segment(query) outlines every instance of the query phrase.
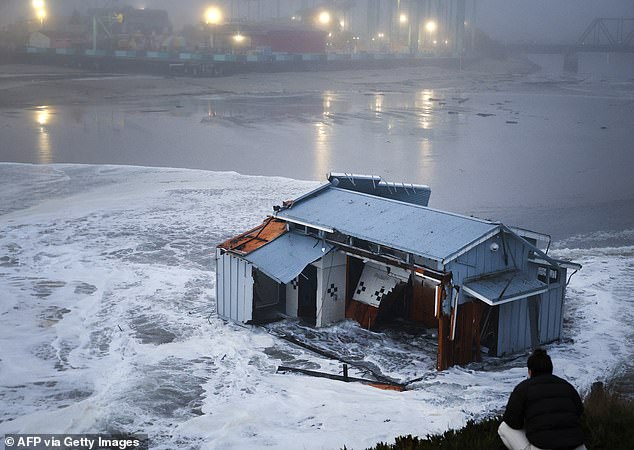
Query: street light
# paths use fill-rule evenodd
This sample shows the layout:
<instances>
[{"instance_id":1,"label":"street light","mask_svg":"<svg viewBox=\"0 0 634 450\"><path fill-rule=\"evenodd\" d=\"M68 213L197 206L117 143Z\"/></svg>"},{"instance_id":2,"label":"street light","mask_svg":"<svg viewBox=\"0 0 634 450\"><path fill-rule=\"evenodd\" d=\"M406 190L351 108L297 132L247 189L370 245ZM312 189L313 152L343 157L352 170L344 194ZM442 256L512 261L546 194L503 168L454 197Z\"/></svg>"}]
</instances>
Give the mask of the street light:
<instances>
[{"instance_id":1,"label":"street light","mask_svg":"<svg viewBox=\"0 0 634 450\"><path fill-rule=\"evenodd\" d=\"M47 15L46 10L42 9L38 9L36 13L37 16L40 21L40 25L43 25L43 22Z\"/></svg>"},{"instance_id":2,"label":"street light","mask_svg":"<svg viewBox=\"0 0 634 450\"><path fill-rule=\"evenodd\" d=\"M43 24L43 22L47 15L45 7L45 1L43 0L32 0L32 6L35 10L35 14L38 19L39 19L41 27Z\"/></svg>"},{"instance_id":3,"label":"street light","mask_svg":"<svg viewBox=\"0 0 634 450\"><path fill-rule=\"evenodd\" d=\"M437 43L431 39L434 32L437 28L437 25L435 21L431 20L430 20L425 23L425 28L429 33L429 38L430 44L436 45L435 44Z\"/></svg>"},{"instance_id":4,"label":"street light","mask_svg":"<svg viewBox=\"0 0 634 450\"><path fill-rule=\"evenodd\" d=\"M213 6L208 8L205 12L205 20L206 24L210 24L215 25L220 24L222 21L222 13L220 9L217 7Z\"/></svg>"},{"instance_id":5,"label":"street light","mask_svg":"<svg viewBox=\"0 0 634 450\"><path fill-rule=\"evenodd\" d=\"M323 11L319 13L318 18L317 18L319 23L324 26L329 24L331 20L331 16L329 12L327 11Z\"/></svg>"},{"instance_id":6,"label":"street light","mask_svg":"<svg viewBox=\"0 0 634 450\"><path fill-rule=\"evenodd\" d=\"M401 13L399 17L399 23L403 25L407 23L408 22L408 18L406 14L402 13Z\"/></svg>"}]
</instances>

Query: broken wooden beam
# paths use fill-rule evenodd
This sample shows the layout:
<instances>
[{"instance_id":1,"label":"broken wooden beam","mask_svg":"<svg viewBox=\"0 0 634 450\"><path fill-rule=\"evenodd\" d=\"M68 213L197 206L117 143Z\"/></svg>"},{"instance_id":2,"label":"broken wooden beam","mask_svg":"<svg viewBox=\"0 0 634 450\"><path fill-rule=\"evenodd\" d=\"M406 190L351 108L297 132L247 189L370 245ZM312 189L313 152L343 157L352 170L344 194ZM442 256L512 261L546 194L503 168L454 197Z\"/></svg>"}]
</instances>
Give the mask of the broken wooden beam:
<instances>
[{"instance_id":1,"label":"broken wooden beam","mask_svg":"<svg viewBox=\"0 0 634 450\"><path fill-rule=\"evenodd\" d=\"M333 374L306 369L283 366L279 366L276 373L298 373L309 376L324 378L346 382L356 382L368 385L374 387L386 390L405 391L405 386L399 383L383 382L347 376L346 372L344 375Z\"/></svg>"}]
</instances>

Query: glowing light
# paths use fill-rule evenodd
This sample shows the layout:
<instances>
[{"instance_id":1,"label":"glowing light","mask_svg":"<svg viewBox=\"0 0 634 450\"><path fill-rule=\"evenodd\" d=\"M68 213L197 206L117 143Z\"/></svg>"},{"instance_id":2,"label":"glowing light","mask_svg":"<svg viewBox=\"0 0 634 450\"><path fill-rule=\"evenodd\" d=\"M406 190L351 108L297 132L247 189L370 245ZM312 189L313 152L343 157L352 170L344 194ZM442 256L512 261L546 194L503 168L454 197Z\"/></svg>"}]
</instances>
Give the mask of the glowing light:
<instances>
[{"instance_id":1,"label":"glowing light","mask_svg":"<svg viewBox=\"0 0 634 450\"><path fill-rule=\"evenodd\" d=\"M44 19L46 18L47 14L45 7L45 1L43 0L32 0L32 5L35 10L35 14L38 19L39 19L41 25L42 24L43 24Z\"/></svg>"},{"instance_id":2,"label":"glowing light","mask_svg":"<svg viewBox=\"0 0 634 450\"><path fill-rule=\"evenodd\" d=\"M38 142L37 140L38 158L38 162L44 164L52 163L52 156L51 145L48 128L51 117L51 113L48 106L40 106L34 113L34 119L38 126L37 132Z\"/></svg>"},{"instance_id":3,"label":"glowing light","mask_svg":"<svg viewBox=\"0 0 634 450\"><path fill-rule=\"evenodd\" d=\"M346 28L345 27L345 22L342 18L342 20L340 20L339 24L342 29Z\"/></svg>"},{"instance_id":4,"label":"glowing light","mask_svg":"<svg viewBox=\"0 0 634 450\"><path fill-rule=\"evenodd\" d=\"M374 110L377 115L383 111L383 95L378 95L378 94L374 96Z\"/></svg>"},{"instance_id":5,"label":"glowing light","mask_svg":"<svg viewBox=\"0 0 634 450\"><path fill-rule=\"evenodd\" d=\"M241 34L237 34L233 36L234 41L239 44L244 42L246 38L242 35Z\"/></svg>"},{"instance_id":6,"label":"glowing light","mask_svg":"<svg viewBox=\"0 0 634 450\"><path fill-rule=\"evenodd\" d=\"M333 100L333 95L332 91L326 91L322 97L323 115L326 116L330 114L331 107L331 103Z\"/></svg>"},{"instance_id":7,"label":"glowing light","mask_svg":"<svg viewBox=\"0 0 634 450\"><path fill-rule=\"evenodd\" d=\"M38 9L36 12L36 15L42 24L47 15L46 10L42 9Z\"/></svg>"},{"instance_id":8,"label":"glowing light","mask_svg":"<svg viewBox=\"0 0 634 450\"><path fill-rule=\"evenodd\" d=\"M222 15L222 11L217 7L213 6L208 8L205 12L205 20L206 24L210 24L214 25L219 24L221 23L223 18Z\"/></svg>"},{"instance_id":9,"label":"glowing light","mask_svg":"<svg viewBox=\"0 0 634 450\"><path fill-rule=\"evenodd\" d=\"M436 30L437 26L436 22L430 20L425 24L425 28L428 32L432 33Z\"/></svg>"},{"instance_id":10,"label":"glowing light","mask_svg":"<svg viewBox=\"0 0 634 450\"><path fill-rule=\"evenodd\" d=\"M321 121L314 124L315 126L315 145L314 147L315 173L327 173L332 167L332 152L331 133L332 135L331 127Z\"/></svg>"},{"instance_id":11,"label":"glowing light","mask_svg":"<svg viewBox=\"0 0 634 450\"><path fill-rule=\"evenodd\" d=\"M378 38L383 38L384 37L384 33L378 33Z\"/></svg>"},{"instance_id":12,"label":"glowing light","mask_svg":"<svg viewBox=\"0 0 634 450\"><path fill-rule=\"evenodd\" d=\"M399 23L402 24L406 24L408 21L408 16L406 15L407 14L401 13L399 17Z\"/></svg>"},{"instance_id":13,"label":"glowing light","mask_svg":"<svg viewBox=\"0 0 634 450\"><path fill-rule=\"evenodd\" d=\"M43 126L47 124L49 120L49 114L48 110L44 108L37 111L36 114L36 119L37 123L41 126Z\"/></svg>"},{"instance_id":14,"label":"glowing light","mask_svg":"<svg viewBox=\"0 0 634 450\"><path fill-rule=\"evenodd\" d=\"M433 110L436 105L433 100L435 96L435 91L426 89L419 92L415 98L414 105L418 111L418 128L426 130L433 128L434 112Z\"/></svg>"},{"instance_id":15,"label":"glowing light","mask_svg":"<svg viewBox=\"0 0 634 450\"><path fill-rule=\"evenodd\" d=\"M322 11L318 16L318 22L323 25L327 25L329 24L331 20L331 16L329 12L327 11Z\"/></svg>"}]
</instances>

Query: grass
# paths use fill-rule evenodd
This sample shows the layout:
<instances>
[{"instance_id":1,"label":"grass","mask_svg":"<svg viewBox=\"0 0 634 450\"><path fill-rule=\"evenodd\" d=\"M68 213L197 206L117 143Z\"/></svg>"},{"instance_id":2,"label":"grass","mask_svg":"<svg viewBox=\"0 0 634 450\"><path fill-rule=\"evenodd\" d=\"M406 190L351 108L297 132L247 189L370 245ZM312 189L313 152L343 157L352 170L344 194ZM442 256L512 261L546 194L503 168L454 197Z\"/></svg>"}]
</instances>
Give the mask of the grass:
<instances>
[{"instance_id":1,"label":"grass","mask_svg":"<svg viewBox=\"0 0 634 450\"><path fill-rule=\"evenodd\" d=\"M586 446L588 450L630 450L634 449L634 400L624 398L610 389L605 389L602 383L595 383L591 391L584 399L585 412L582 418L582 424L586 437ZM393 444L380 443L368 450L456 450L460 449L479 450L504 450L505 448L498 436L497 429L502 417L496 416L478 422L470 421L462 428L458 430L449 430L441 435L429 435L425 438L406 436L397 437Z\"/></svg>"},{"instance_id":2,"label":"grass","mask_svg":"<svg viewBox=\"0 0 634 450\"><path fill-rule=\"evenodd\" d=\"M586 435L586 445L589 450L600 449L634 449L634 400L626 399L609 389L604 388L601 383L595 383L591 391L584 400L585 411L582 424Z\"/></svg>"}]
</instances>

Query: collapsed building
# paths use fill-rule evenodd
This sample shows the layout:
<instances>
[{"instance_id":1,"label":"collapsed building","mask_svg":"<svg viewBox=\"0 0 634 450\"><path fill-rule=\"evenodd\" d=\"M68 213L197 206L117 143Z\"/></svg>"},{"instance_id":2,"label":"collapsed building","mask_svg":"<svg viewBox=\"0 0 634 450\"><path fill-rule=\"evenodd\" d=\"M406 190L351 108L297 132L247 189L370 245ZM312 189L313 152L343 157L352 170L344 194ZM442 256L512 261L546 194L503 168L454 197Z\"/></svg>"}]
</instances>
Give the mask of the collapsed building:
<instances>
[{"instance_id":1,"label":"collapsed building","mask_svg":"<svg viewBox=\"0 0 634 450\"><path fill-rule=\"evenodd\" d=\"M327 184L274 208L274 213L260 225L219 245L216 250L217 310L221 317L244 323L260 323L283 317L294 317L318 327L349 318L370 329L397 319L438 330L437 370L480 360L482 353L501 356L557 340L561 337L568 270L579 270L581 265L547 256L549 236L499 223L428 208L431 189L427 186L389 183L378 177L330 173Z\"/></svg>"}]
</instances>

